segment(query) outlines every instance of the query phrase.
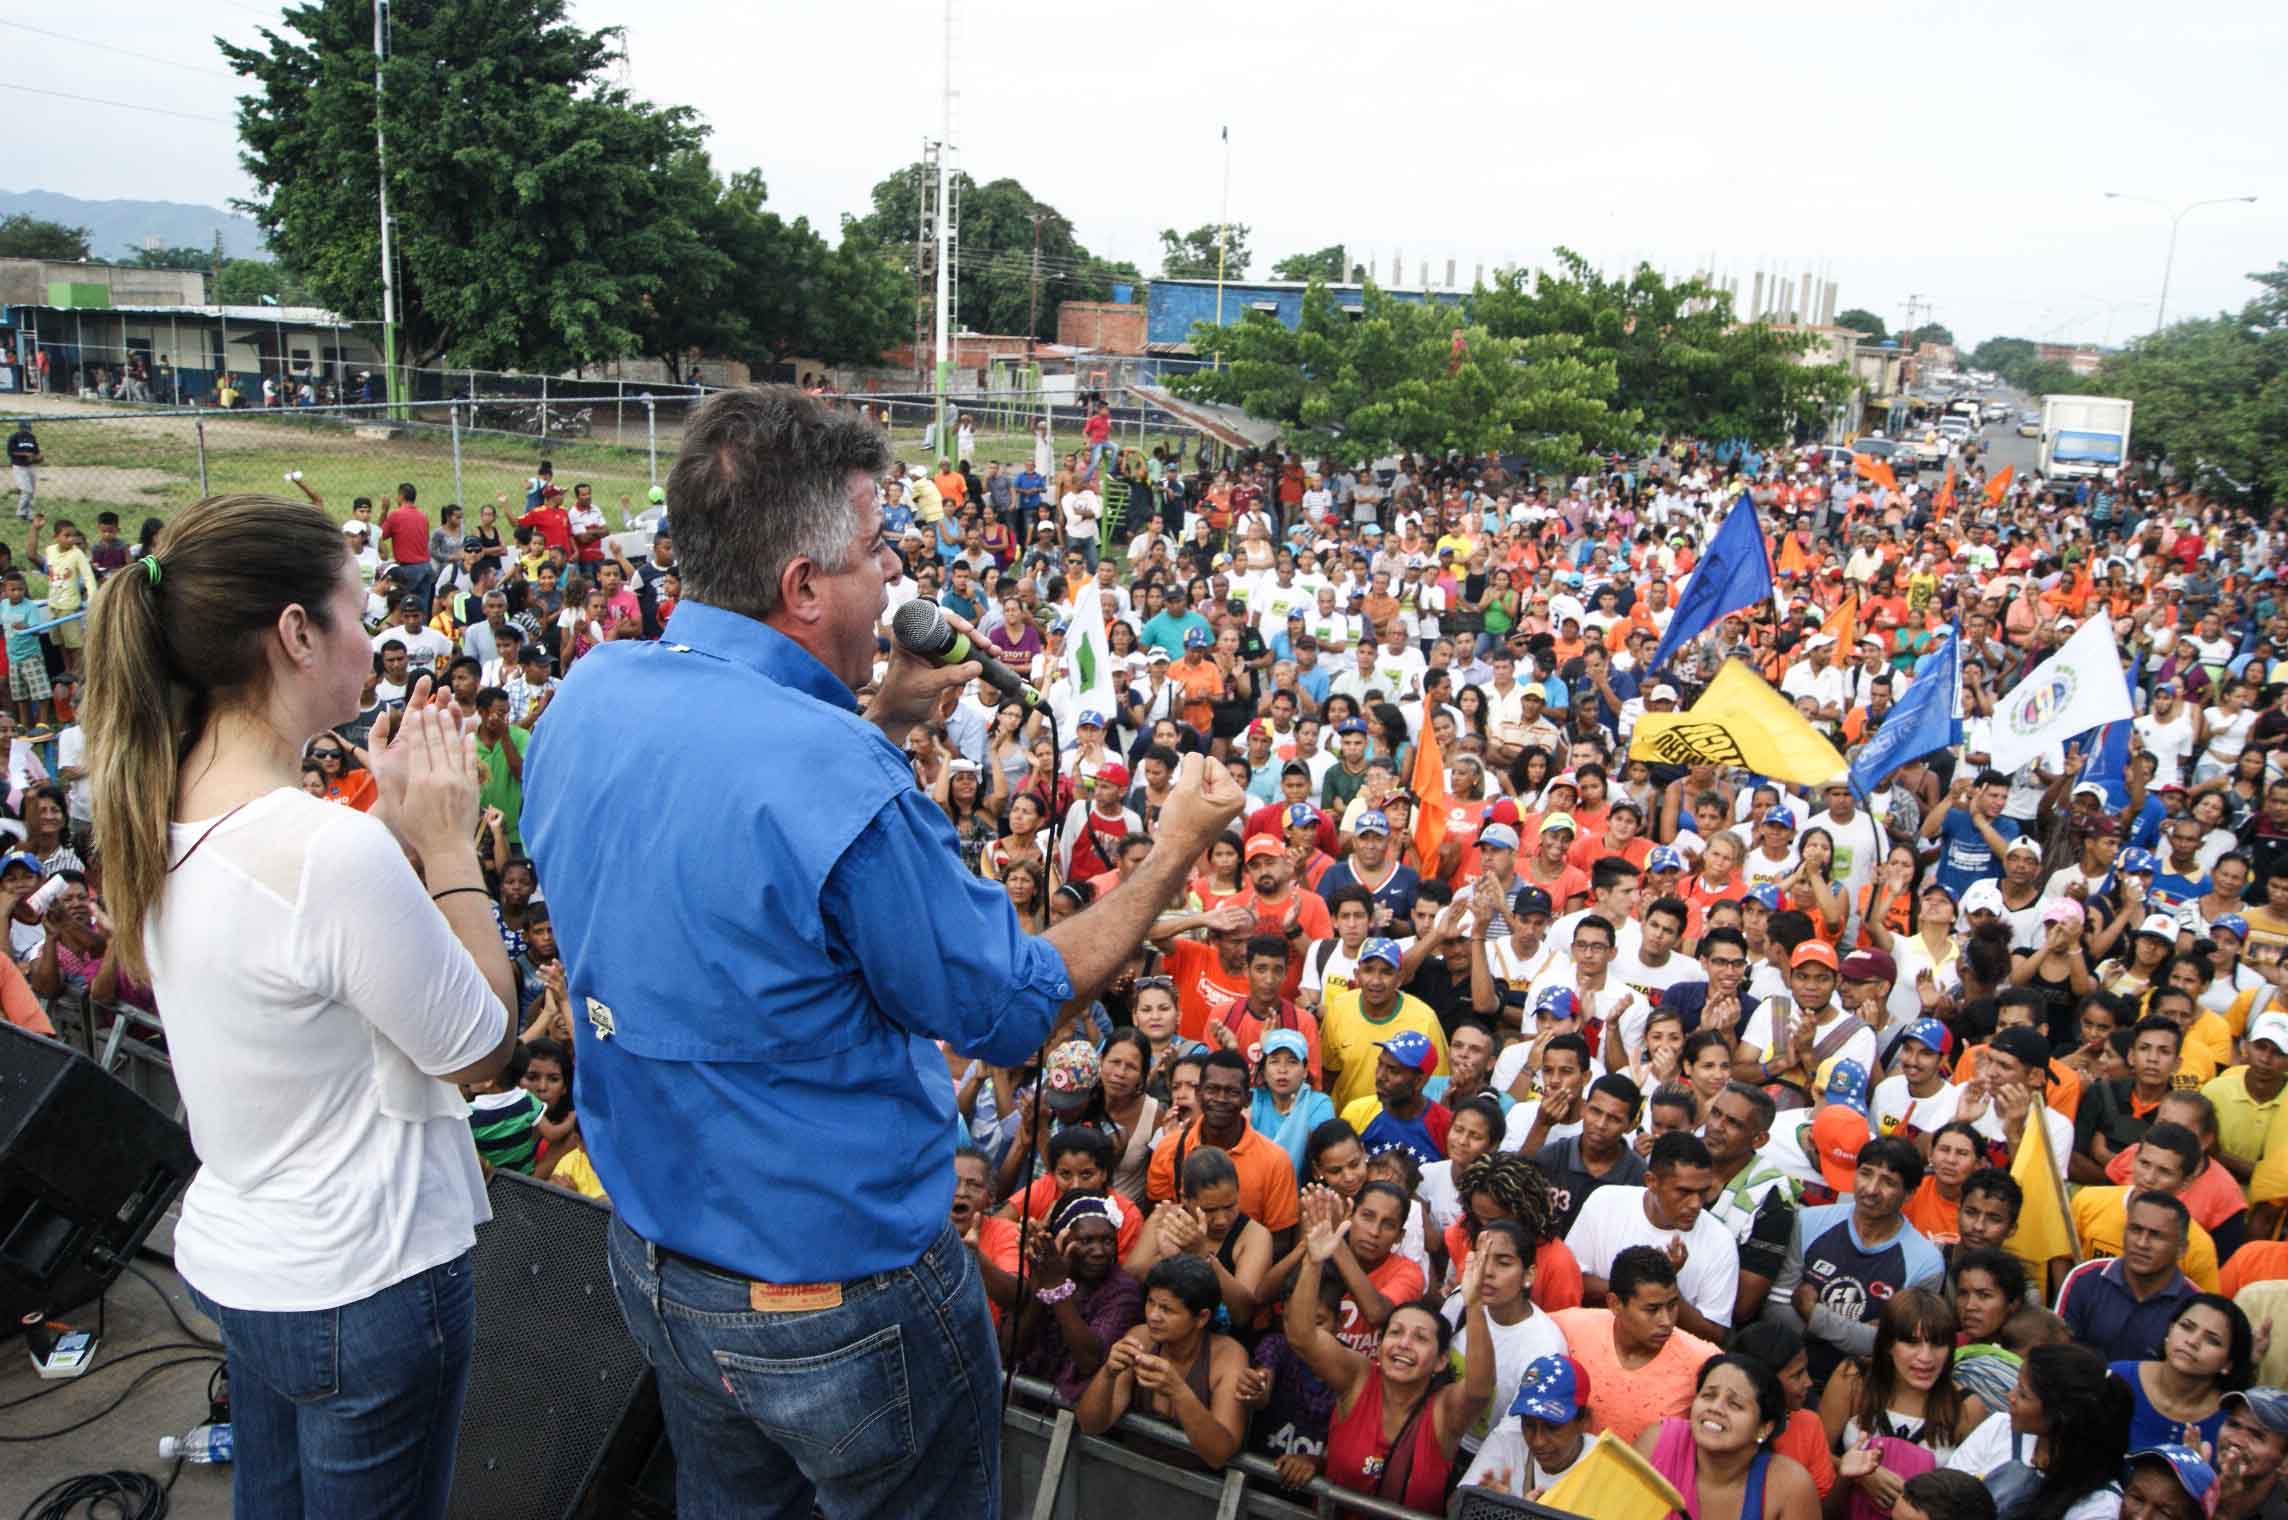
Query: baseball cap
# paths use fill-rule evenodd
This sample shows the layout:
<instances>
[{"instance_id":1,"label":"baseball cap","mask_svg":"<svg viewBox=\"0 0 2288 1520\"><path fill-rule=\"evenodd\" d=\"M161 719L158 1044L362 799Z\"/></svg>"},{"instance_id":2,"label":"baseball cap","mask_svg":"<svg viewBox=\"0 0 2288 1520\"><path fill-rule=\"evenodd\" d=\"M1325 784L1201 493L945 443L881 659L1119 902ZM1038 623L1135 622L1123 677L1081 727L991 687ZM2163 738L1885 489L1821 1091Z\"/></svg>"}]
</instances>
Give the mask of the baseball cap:
<instances>
[{"instance_id":1,"label":"baseball cap","mask_svg":"<svg viewBox=\"0 0 2288 1520\"><path fill-rule=\"evenodd\" d=\"M2075 797L2086 795L2092 795L2103 801L2109 800L2106 790L2102 785L2092 782L2082 782L2073 787L2070 796Z\"/></svg>"},{"instance_id":2,"label":"baseball cap","mask_svg":"<svg viewBox=\"0 0 2288 1520\"><path fill-rule=\"evenodd\" d=\"M2084 826L2084 832L2089 838L2118 838L2124 833L2122 822L2109 814L2100 813L2092 816Z\"/></svg>"},{"instance_id":3,"label":"baseball cap","mask_svg":"<svg viewBox=\"0 0 2288 1520\"><path fill-rule=\"evenodd\" d=\"M1315 827L1320 821L1320 813L1310 803L1296 802L1288 805L1284 815L1284 822L1286 827Z\"/></svg>"},{"instance_id":4,"label":"baseball cap","mask_svg":"<svg viewBox=\"0 0 2288 1520\"><path fill-rule=\"evenodd\" d=\"M17 851L0 856L0 874L9 869L26 869L37 875L44 875L43 867L37 857L27 852Z\"/></svg>"},{"instance_id":5,"label":"baseball cap","mask_svg":"<svg viewBox=\"0 0 2288 1520\"><path fill-rule=\"evenodd\" d=\"M1147 654L1147 665L1169 664L1172 658L1169 652L1163 647L1155 645Z\"/></svg>"},{"instance_id":6,"label":"baseball cap","mask_svg":"<svg viewBox=\"0 0 2288 1520\"><path fill-rule=\"evenodd\" d=\"M1866 1068L1855 1059L1845 1058L1834 1063L1822 1093L1822 1102L1844 1104L1864 1115L1867 1109L1870 1082Z\"/></svg>"},{"instance_id":7,"label":"baseball cap","mask_svg":"<svg viewBox=\"0 0 2288 1520\"><path fill-rule=\"evenodd\" d=\"M2220 930L2230 931L2238 941L2245 943L2248 936L2248 927L2245 918L2238 914L2225 914L2213 921L2210 926L2211 933Z\"/></svg>"},{"instance_id":8,"label":"baseball cap","mask_svg":"<svg viewBox=\"0 0 2288 1520\"><path fill-rule=\"evenodd\" d=\"M1998 884L1990 878L1972 883L1963 893L1960 902L1961 911L1966 915L1981 910L2001 914L2007 907Z\"/></svg>"},{"instance_id":9,"label":"baseball cap","mask_svg":"<svg viewBox=\"0 0 2288 1520\"><path fill-rule=\"evenodd\" d=\"M2259 1016L2251 1022L2246 1037L2249 1042L2268 1041L2288 1054L2288 1014L2269 1012ZM2288 1433L2288 1426L2282 1426L2283 1433ZM8 860L12 861L18 857L11 856Z\"/></svg>"},{"instance_id":10,"label":"baseball cap","mask_svg":"<svg viewBox=\"0 0 2288 1520\"><path fill-rule=\"evenodd\" d=\"M1361 946L1356 958L1359 964L1371 959L1381 960L1395 970L1401 964L1402 954L1395 941L1387 937L1378 936L1367 939Z\"/></svg>"},{"instance_id":11,"label":"baseball cap","mask_svg":"<svg viewBox=\"0 0 2288 1520\"><path fill-rule=\"evenodd\" d=\"M2039 1074L2046 1083L2048 1076L2049 1049L2046 1041L2036 1030L2022 1025L1999 1031L1990 1042L1990 1049L2015 1058L2031 1072Z\"/></svg>"},{"instance_id":12,"label":"baseball cap","mask_svg":"<svg viewBox=\"0 0 2288 1520\"><path fill-rule=\"evenodd\" d=\"M1896 962L1888 953L1878 950L1865 949L1854 951L1842 958L1839 968L1839 976L1843 981L1895 983L1897 976Z\"/></svg>"},{"instance_id":13,"label":"baseball cap","mask_svg":"<svg viewBox=\"0 0 2288 1520\"><path fill-rule=\"evenodd\" d=\"M1776 885L1767 882L1755 884L1747 888L1743 895L1743 901L1757 903L1768 911L1779 911L1782 899Z\"/></svg>"},{"instance_id":14,"label":"baseball cap","mask_svg":"<svg viewBox=\"0 0 2288 1520\"><path fill-rule=\"evenodd\" d=\"M1085 1042L1077 1039L1064 1042L1051 1051L1041 1079L1044 1100L1052 1112L1067 1114L1075 1113L1086 1107L1099 1079L1099 1059L1095 1050Z\"/></svg>"},{"instance_id":15,"label":"baseball cap","mask_svg":"<svg viewBox=\"0 0 2288 1520\"><path fill-rule=\"evenodd\" d=\"M1379 809L1369 809L1362 812L1353 828L1353 834L1365 834L1370 833L1388 835L1391 831L1391 826L1387 815Z\"/></svg>"},{"instance_id":16,"label":"baseball cap","mask_svg":"<svg viewBox=\"0 0 2288 1520\"><path fill-rule=\"evenodd\" d=\"M2005 854L2020 853L2030 853L2039 857L2042 852L2040 844L2028 836L2020 835L2012 839L2006 847Z\"/></svg>"},{"instance_id":17,"label":"baseball cap","mask_svg":"<svg viewBox=\"0 0 2288 1520\"><path fill-rule=\"evenodd\" d=\"M1335 732L1339 735L1366 734L1367 727L1363 719L1353 717L1345 719L1335 725Z\"/></svg>"},{"instance_id":18,"label":"baseball cap","mask_svg":"<svg viewBox=\"0 0 2288 1520\"><path fill-rule=\"evenodd\" d=\"M1511 912L1516 917L1548 916L1553 909L1549 893L1539 886L1527 885L1519 888L1513 899Z\"/></svg>"},{"instance_id":19,"label":"baseball cap","mask_svg":"<svg viewBox=\"0 0 2288 1520\"><path fill-rule=\"evenodd\" d=\"M2151 851L2140 847L2131 847L2121 851L2116 862L2116 868L2124 873L2151 875L2157 872L2158 860Z\"/></svg>"},{"instance_id":20,"label":"baseball cap","mask_svg":"<svg viewBox=\"0 0 2288 1520\"><path fill-rule=\"evenodd\" d=\"M1184 648L1188 649L1208 647L1212 641L1211 635L1204 629L1193 627L1186 630L1183 637Z\"/></svg>"},{"instance_id":21,"label":"baseball cap","mask_svg":"<svg viewBox=\"0 0 2288 1520\"><path fill-rule=\"evenodd\" d=\"M1521 815L1513 799L1502 797L1483 810L1482 823L1487 824L1503 823L1515 827L1521 823Z\"/></svg>"},{"instance_id":22,"label":"baseball cap","mask_svg":"<svg viewBox=\"0 0 2288 1520\"><path fill-rule=\"evenodd\" d=\"M1914 1021L1903 1030L1901 1040L1914 1040L1941 1055L1947 1054L1951 1049L1953 1038L1950 1030L1940 1021L1934 1018L1922 1018ZM2288 1025L2288 1019L2283 1019L2284 1025Z\"/></svg>"},{"instance_id":23,"label":"baseball cap","mask_svg":"<svg viewBox=\"0 0 2288 1520\"><path fill-rule=\"evenodd\" d=\"M1277 1029L1266 1033L1261 1043L1262 1056L1266 1058L1272 1053L1284 1051L1301 1060L1308 1061L1308 1044L1303 1034L1298 1030Z\"/></svg>"},{"instance_id":24,"label":"baseball cap","mask_svg":"<svg viewBox=\"0 0 2288 1520\"><path fill-rule=\"evenodd\" d=\"M1839 970L1838 963L1833 947L1820 940L1812 939L1799 944L1790 957L1791 968L1812 964L1822 965L1831 970Z\"/></svg>"},{"instance_id":25,"label":"baseball cap","mask_svg":"<svg viewBox=\"0 0 2288 1520\"><path fill-rule=\"evenodd\" d=\"M1791 810L1783 806L1777 806L1768 810L1760 821L1760 825L1772 825L1792 829L1796 827L1798 821Z\"/></svg>"},{"instance_id":26,"label":"baseball cap","mask_svg":"<svg viewBox=\"0 0 2288 1520\"><path fill-rule=\"evenodd\" d=\"M2145 1447L2129 1452L2128 1459L2131 1463L2156 1462L2165 1465L2173 1477L2196 1504L2204 1505L2215 1482L2215 1473L2210 1464L2190 1448L2173 1443Z\"/></svg>"},{"instance_id":27,"label":"baseball cap","mask_svg":"<svg viewBox=\"0 0 2288 1520\"><path fill-rule=\"evenodd\" d=\"M1562 829L1570 833L1577 832L1575 821L1569 813L1561 812L1553 812L1544 816L1539 827L1539 833L1545 834L1554 830Z\"/></svg>"},{"instance_id":28,"label":"baseball cap","mask_svg":"<svg viewBox=\"0 0 2288 1520\"><path fill-rule=\"evenodd\" d=\"M1654 848L1647 854L1646 867L1647 872L1681 871L1685 869L1684 856L1672 846L1662 845Z\"/></svg>"},{"instance_id":29,"label":"baseball cap","mask_svg":"<svg viewBox=\"0 0 2288 1520\"><path fill-rule=\"evenodd\" d=\"M1661 700L1674 701L1679 700L1678 692L1674 687L1666 683L1659 683L1652 687L1645 699L1648 703Z\"/></svg>"},{"instance_id":30,"label":"baseball cap","mask_svg":"<svg viewBox=\"0 0 2288 1520\"><path fill-rule=\"evenodd\" d=\"M1482 849L1517 849L1519 844L1517 832L1508 825L1494 824L1483 828L1478 836L1478 843Z\"/></svg>"},{"instance_id":31,"label":"baseball cap","mask_svg":"<svg viewBox=\"0 0 2288 1520\"><path fill-rule=\"evenodd\" d=\"M1126 767L1116 762L1111 762L1102 766L1096 774L1096 779L1099 783L1124 790L1129 784L1131 777Z\"/></svg>"},{"instance_id":32,"label":"baseball cap","mask_svg":"<svg viewBox=\"0 0 2288 1520\"><path fill-rule=\"evenodd\" d=\"M473 534L463 537L462 546L464 552L473 553L481 551L485 546L485 541L480 537Z\"/></svg>"},{"instance_id":33,"label":"baseball cap","mask_svg":"<svg viewBox=\"0 0 2288 1520\"><path fill-rule=\"evenodd\" d=\"M1100 728L1105 727L1105 718L1102 712L1092 709L1084 709L1076 717L1076 727L1088 727L1092 726Z\"/></svg>"},{"instance_id":34,"label":"baseball cap","mask_svg":"<svg viewBox=\"0 0 2288 1520\"><path fill-rule=\"evenodd\" d=\"M1588 1372L1569 1355L1555 1354L1535 1358L1524 1370L1509 1412L1515 1416L1558 1424L1569 1423L1588 1407L1592 1393Z\"/></svg>"},{"instance_id":35,"label":"baseball cap","mask_svg":"<svg viewBox=\"0 0 2288 1520\"><path fill-rule=\"evenodd\" d=\"M2162 938L2174 945L2181 927L2175 918L2168 913L2156 912L2149 915L2140 921L2134 933L2150 935Z\"/></svg>"},{"instance_id":36,"label":"baseball cap","mask_svg":"<svg viewBox=\"0 0 2288 1520\"><path fill-rule=\"evenodd\" d=\"M2268 1387L2254 1387L2225 1393L2219 1408L2228 1408L2236 1401L2246 1407L2253 1418L2267 1429L2277 1434L2288 1434L2288 1392Z\"/></svg>"},{"instance_id":37,"label":"baseball cap","mask_svg":"<svg viewBox=\"0 0 2288 1520\"><path fill-rule=\"evenodd\" d=\"M1426 1074L1435 1070L1439 1058L1438 1051L1427 1036L1418 1031L1406 1030L1377 1043L1378 1048L1388 1053L1401 1065Z\"/></svg>"},{"instance_id":38,"label":"baseball cap","mask_svg":"<svg viewBox=\"0 0 2288 1520\"><path fill-rule=\"evenodd\" d=\"M1864 1114L1844 1103L1826 1103L1816 1111L1810 1127L1810 1147L1823 1179L1837 1192L1851 1192L1855 1186L1859 1152L1870 1140L1868 1123Z\"/></svg>"},{"instance_id":39,"label":"baseball cap","mask_svg":"<svg viewBox=\"0 0 2288 1520\"><path fill-rule=\"evenodd\" d=\"M1533 1008L1535 1015L1561 1020L1578 1018L1580 1009L1578 996L1573 989L1560 986L1548 986L1535 997Z\"/></svg>"},{"instance_id":40,"label":"baseball cap","mask_svg":"<svg viewBox=\"0 0 2288 1520\"><path fill-rule=\"evenodd\" d=\"M416 594L408 594L399 598L395 604L398 610L412 609L419 611L426 611L426 605L421 597Z\"/></svg>"},{"instance_id":41,"label":"baseball cap","mask_svg":"<svg viewBox=\"0 0 2288 1520\"><path fill-rule=\"evenodd\" d=\"M1244 859L1251 861L1264 856L1284 855L1285 847L1282 842L1268 835L1259 834L1248 839L1243 851Z\"/></svg>"},{"instance_id":42,"label":"baseball cap","mask_svg":"<svg viewBox=\"0 0 2288 1520\"><path fill-rule=\"evenodd\" d=\"M653 505L664 504L666 500L666 493L663 487L654 484L647 490L647 501Z\"/></svg>"}]
</instances>

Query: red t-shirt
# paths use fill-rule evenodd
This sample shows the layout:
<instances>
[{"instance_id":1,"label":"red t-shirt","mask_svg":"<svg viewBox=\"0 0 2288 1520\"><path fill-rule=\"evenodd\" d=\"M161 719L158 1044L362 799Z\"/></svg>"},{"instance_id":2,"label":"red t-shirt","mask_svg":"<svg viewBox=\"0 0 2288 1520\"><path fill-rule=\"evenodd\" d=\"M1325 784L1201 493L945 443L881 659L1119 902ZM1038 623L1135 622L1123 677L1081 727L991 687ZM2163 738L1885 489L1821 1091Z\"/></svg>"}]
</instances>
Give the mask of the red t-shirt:
<instances>
[{"instance_id":1,"label":"red t-shirt","mask_svg":"<svg viewBox=\"0 0 2288 1520\"><path fill-rule=\"evenodd\" d=\"M402 503L388 511L382 519L381 532L389 544L393 560L399 563L427 562L429 558L429 523L425 515L417 506Z\"/></svg>"},{"instance_id":2,"label":"red t-shirt","mask_svg":"<svg viewBox=\"0 0 2288 1520\"><path fill-rule=\"evenodd\" d=\"M517 526L527 526L535 529L545 545L559 549L568 556L574 551L568 513L561 507L544 505L526 512L518 519Z\"/></svg>"},{"instance_id":3,"label":"red t-shirt","mask_svg":"<svg viewBox=\"0 0 2288 1520\"><path fill-rule=\"evenodd\" d=\"M1107 442L1111 425L1108 414L1098 413L1088 418L1084 424L1084 436L1091 445Z\"/></svg>"},{"instance_id":4,"label":"red t-shirt","mask_svg":"<svg viewBox=\"0 0 2288 1520\"><path fill-rule=\"evenodd\" d=\"M1233 900L1256 913L1256 932L1261 935L1285 935L1284 915L1299 896L1301 903L1298 920L1304 936L1300 941L1289 941L1288 974L1282 986L1282 997L1292 998L1298 994L1302 961L1301 950L1302 944L1332 938L1331 917L1323 899L1314 892L1291 885L1288 898L1275 905L1263 903L1252 890Z\"/></svg>"},{"instance_id":5,"label":"red t-shirt","mask_svg":"<svg viewBox=\"0 0 2288 1520\"><path fill-rule=\"evenodd\" d=\"M1285 815L1290 804L1281 801L1262 806L1250 815L1243 833L1243 839L1263 835L1285 842L1286 836ZM1324 811L1320 811L1316 832L1318 848L1331 856L1339 843L1336 829Z\"/></svg>"}]
</instances>

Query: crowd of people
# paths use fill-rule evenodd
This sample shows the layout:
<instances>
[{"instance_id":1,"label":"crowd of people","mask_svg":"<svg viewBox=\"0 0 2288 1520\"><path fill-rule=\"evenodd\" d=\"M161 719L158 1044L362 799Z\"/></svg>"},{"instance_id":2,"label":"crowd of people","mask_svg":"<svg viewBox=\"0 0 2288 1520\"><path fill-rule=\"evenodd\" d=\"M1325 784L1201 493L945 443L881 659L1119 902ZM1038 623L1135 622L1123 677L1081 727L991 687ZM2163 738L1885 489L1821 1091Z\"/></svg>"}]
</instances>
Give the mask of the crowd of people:
<instances>
[{"instance_id":1,"label":"crowd of people","mask_svg":"<svg viewBox=\"0 0 2288 1520\"><path fill-rule=\"evenodd\" d=\"M881 484L883 530L901 563L880 628L907 599L936 601L1045 695L1029 708L974 682L908 738L912 777L1029 930L1057 926L1139 871L1186 755L1223 767L1250 799L1097 998L1071 1006L1037 1057L1006 1066L945 1050L956 1138L952 1224L975 1256L1009 1361L1102 1431L1209 1470L1252 1452L1280 1473L1437 1512L1458 1483L1543 1494L1607 1431L1674 1483L1695 1520L1874 1512L1912 1518L2287 1517L2288 1406L2271 1312L2287 1262L2288 1110L2288 609L2276 590L2284 527L2150 480L1991 482L1973 453L1958 474L1878 488L1837 448L1751 450L1682 440L1562 482L1482 459L1347 461L1088 446L1060 457L1044 432L1029 459L900 463ZM465 1096L480 1155L608 1201L575 1106L575 1015L544 886L522 846L522 758L562 679L606 640L675 640L674 502L639 555L544 462L515 499L430 513L414 483L352 504L342 529L367 583L372 662L359 717L309 746L304 790L357 809L373 806L372 756L421 674L449 689L482 766L481 858L518 997L516 1054ZM1953 636L1963 666L1961 742L1908 762L1865 799L1839 775L1812 787L1631 755L1638 720L1685 709L1727 659L1745 660L1850 756ZM134 999L102 952L101 862L67 762L53 785L18 789L26 847L0 864L16 956L0 987ZM1989 738L2017 680L2100 609L2112 618L2138 708L2119 797L2063 745L2013 775L1989 767ZM1724 511L1746 493L1766 523L1780 588L1654 670L1650 658ZM2080 1241L2078 1258L2017 1251L2029 1146L2048 1156ZM1109 706L1072 642L1090 597L1114 666ZM1825 631L1847 597L1860 609L1848 652Z\"/></svg>"}]
</instances>

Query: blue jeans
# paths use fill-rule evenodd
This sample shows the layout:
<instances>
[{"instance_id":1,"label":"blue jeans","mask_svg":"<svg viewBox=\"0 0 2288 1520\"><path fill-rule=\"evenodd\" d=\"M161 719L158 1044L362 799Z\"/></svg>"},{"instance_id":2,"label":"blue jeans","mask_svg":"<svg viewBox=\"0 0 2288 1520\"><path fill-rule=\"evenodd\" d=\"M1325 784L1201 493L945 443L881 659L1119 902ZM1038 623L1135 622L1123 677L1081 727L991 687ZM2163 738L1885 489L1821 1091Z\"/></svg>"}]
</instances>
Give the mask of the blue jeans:
<instances>
[{"instance_id":1,"label":"blue jeans","mask_svg":"<svg viewBox=\"0 0 2288 1520\"><path fill-rule=\"evenodd\" d=\"M999 1357L982 1284L971 1255L949 1226L913 1266L843 1283L838 1306L812 1311L753 1311L747 1284L659 1252L615 1217L610 1228L610 1271L628 1328L656 1371L666 1430L675 1455L678 1515L689 1520L736 1516L808 1520L816 1504L836 1520L927 1515L934 1520L987 1520L1000 1514Z\"/></svg>"},{"instance_id":2,"label":"blue jeans","mask_svg":"<svg viewBox=\"0 0 2288 1520\"><path fill-rule=\"evenodd\" d=\"M233 1513L242 1520L363 1520L363 1516L443 1517L446 1512L474 1339L473 1272L466 1254L335 1310L273 1312L223 1308L192 1289L192 1299L221 1329L227 1352L234 1444Z\"/></svg>"}]
</instances>

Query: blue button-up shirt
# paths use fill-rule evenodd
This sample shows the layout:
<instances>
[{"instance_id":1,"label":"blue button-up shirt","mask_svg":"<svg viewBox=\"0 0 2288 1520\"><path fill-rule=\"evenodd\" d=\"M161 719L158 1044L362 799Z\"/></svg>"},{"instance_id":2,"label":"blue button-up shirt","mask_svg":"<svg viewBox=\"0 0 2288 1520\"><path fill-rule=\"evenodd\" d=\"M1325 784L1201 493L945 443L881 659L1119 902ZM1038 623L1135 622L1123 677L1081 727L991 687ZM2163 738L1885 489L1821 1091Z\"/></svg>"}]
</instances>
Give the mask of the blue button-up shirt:
<instances>
[{"instance_id":1,"label":"blue button-up shirt","mask_svg":"<svg viewBox=\"0 0 2288 1520\"><path fill-rule=\"evenodd\" d=\"M2120 1259L2096 1259L2076 1267L2061 1288L2057 1309L2076 1341L2094 1348L2108 1360L2145 1360L2158 1355L2167 1327L2184 1303L2198 1291L2180 1270L2169 1284L2141 1300L2132 1294Z\"/></svg>"},{"instance_id":2,"label":"blue button-up shirt","mask_svg":"<svg viewBox=\"0 0 2288 1520\"><path fill-rule=\"evenodd\" d=\"M689 601L677 608L670 642L613 641L588 653L563 683L526 756L523 824L566 964L577 1051L575 1101L592 1161L618 1212L645 1239L770 1283L834 1282L912 1264L945 1227L953 1184L954 1092L935 1039L999 1065L1019 1064L1042 1043L1071 986L1061 956L1021 928L1001 888L964 870L945 814L916 788L906 757L857 712L851 692L807 651L759 621Z\"/></svg>"}]
</instances>

